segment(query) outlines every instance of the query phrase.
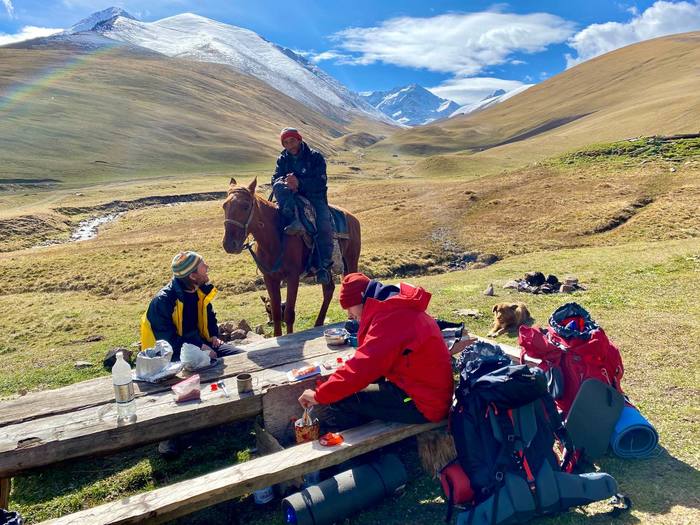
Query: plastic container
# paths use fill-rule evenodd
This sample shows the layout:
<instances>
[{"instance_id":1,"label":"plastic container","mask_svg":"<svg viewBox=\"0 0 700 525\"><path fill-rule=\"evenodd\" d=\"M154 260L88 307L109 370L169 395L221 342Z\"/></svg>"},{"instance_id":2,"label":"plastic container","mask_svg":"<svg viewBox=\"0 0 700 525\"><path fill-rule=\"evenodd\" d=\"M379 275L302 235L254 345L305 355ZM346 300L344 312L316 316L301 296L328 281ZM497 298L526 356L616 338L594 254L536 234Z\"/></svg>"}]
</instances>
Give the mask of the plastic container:
<instances>
[{"instance_id":1,"label":"plastic container","mask_svg":"<svg viewBox=\"0 0 700 525\"><path fill-rule=\"evenodd\" d=\"M342 345L346 344L346 339L349 334L348 331L343 328L332 328L324 331L324 335L327 345Z\"/></svg>"},{"instance_id":2,"label":"plastic container","mask_svg":"<svg viewBox=\"0 0 700 525\"><path fill-rule=\"evenodd\" d=\"M115 364L112 368L112 377L115 393L115 400L117 407L117 421L125 420L132 421L136 420L136 415L135 398L131 367L124 359L123 352L117 352Z\"/></svg>"},{"instance_id":3,"label":"plastic container","mask_svg":"<svg viewBox=\"0 0 700 525\"><path fill-rule=\"evenodd\" d=\"M265 504L269 502L274 498L274 494L272 486L268 486L253 492L254 500L256 504L261 505Z\"/></svg>"}]
</instances>

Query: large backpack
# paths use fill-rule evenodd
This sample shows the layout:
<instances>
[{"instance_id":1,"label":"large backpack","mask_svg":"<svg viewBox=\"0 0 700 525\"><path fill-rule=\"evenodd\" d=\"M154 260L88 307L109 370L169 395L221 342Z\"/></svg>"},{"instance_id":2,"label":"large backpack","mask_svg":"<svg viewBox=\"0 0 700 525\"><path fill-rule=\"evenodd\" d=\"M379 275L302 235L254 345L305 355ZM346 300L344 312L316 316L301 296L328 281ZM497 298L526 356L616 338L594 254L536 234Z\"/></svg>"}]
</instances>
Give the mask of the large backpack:
<instances>
[{"instance_id":1,"label":"large backpack","mask_svg":"<svg viewBox=\"0 0 700 525\"><path fill-rule=\"evenodd\" d=\"M540 359L539 367L547 374L548 387L560 411L566 416L583 382L588 379L596 379L612 386L622 394L621 382L624 370L619 350L610 341L601 327L594 321L586 310L576 303L568 303L556 309L550 318L548 328L520 326L518 342L521 348L521 363L527 357Z\"/></svg>"},{"instance_id":2,"label":"large backpack","mask_svg":"<svg viewBox=\"0 0 700 525\"><path fill-rule=\"evenodd\" d=\"M481 348L468 347L458 361L460 379L449 421L458 456L458 462L468 477L474 496L471 507L459 515L457 524L502 525L522 522L540 513L560 512L570 507L612 497L617 491L617 484L610 475L602 473L578 475L569 474L572 447L552 398L548 393L546 379L542 371L522 365L512 365L500 348L483 343L477 343ZM554 454L555 441L559 443L560 455Z\"/></svg>"}]
</instances>

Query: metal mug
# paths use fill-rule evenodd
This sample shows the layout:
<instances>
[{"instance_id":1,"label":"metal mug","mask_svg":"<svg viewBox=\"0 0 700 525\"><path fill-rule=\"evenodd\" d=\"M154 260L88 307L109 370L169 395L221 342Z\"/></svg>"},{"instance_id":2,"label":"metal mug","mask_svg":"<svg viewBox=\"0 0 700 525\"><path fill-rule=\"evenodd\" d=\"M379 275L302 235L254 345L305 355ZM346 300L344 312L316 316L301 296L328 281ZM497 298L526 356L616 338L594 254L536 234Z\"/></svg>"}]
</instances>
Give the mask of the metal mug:
<instances>
[{"instance_id":1,"label":"metal mug","mask_svg":"<svg viewBox=\"0 0 700 525\"><path fill-rule=\"evenodd\" d=\"M251 374L247 373L241 373L236 377L237 383L237 389L240 394L253 392L254 379ZM255 383L257 383L257 377L256 379Z\"/></svg>"}]
</instances>

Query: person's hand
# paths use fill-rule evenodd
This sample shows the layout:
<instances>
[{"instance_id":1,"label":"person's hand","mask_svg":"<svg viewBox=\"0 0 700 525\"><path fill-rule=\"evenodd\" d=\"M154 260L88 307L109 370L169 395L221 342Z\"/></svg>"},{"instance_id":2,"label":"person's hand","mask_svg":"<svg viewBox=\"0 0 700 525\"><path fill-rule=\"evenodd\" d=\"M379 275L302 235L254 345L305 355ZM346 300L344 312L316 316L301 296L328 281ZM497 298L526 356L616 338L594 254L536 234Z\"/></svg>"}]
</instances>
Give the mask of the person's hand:
<instances>
[{"instance_id":1,"label":"person's hand","mask_svg":"<svg viewBox=\"0 0 700 525\"><path fill-rule=\"evenodd\" d=\"M291 191L296 192L298 191L298 187L299 183L298 178L292 173L288 173L285 179L286 186L291 190Z\"/></svg>"},{"instance_id":2,"label":"person's hand","mask_svg":"<svg viewBox=\"0 0 700 525\"><path fill-rule=\"evenodd\" d=\"M212 348L216 349L220 347L223 342L223 341L218 338L219 337L213 336L210 344Z\"/></svg>"},{"instance_id":3,"label":"person's hand","mask_svg":"<svg viewBox=\"0 0 700 525\"><path fill-rule=\"evenodd\" d=\"M298 399L301 406L305 409L318 404L315 398L315 391L310 389L306 389Z\"/></svg>"},{"instance_id":4,"label":"person's hand","mask_svg":"<svg viewBox=\"0 0 700 525\"><path fill-rule=\"evenodd\" d=\"M217 355L215 351L208 345L204 343L201 347L201 350L209 353L209 357L212 359L216 359Z\"/></svg>"}]
</instances>

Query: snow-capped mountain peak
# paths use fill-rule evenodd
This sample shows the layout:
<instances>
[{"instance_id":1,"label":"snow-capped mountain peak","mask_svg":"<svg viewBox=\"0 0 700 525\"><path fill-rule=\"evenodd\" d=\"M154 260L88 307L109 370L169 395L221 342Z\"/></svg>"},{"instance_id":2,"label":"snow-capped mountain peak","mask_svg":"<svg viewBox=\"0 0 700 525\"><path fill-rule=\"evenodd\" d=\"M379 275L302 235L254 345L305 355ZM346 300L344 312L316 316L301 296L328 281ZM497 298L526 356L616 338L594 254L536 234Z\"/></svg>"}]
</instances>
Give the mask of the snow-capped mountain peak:
<instances>
[{"instance_id":1,"label":"snow-capped mountain peak","mask_svg":"<svg viewBox=\"0 0 700 525\"><path fill-rule=\"evenodd\" d=\"M111 7L104 10L94 13L90 16L80 21L65 31L65 33L71 34L88 31L91 31L105 22L112 20L118 17L135 20L135 18L123 9L116 7Z\"/></svg>"},{"instance_id":2,"label":"snow-capped mountain peak","mask_svg":"<svg viewBox=\"0 0 700 525\"><path fill-rule=\"evenodd\" d=\"M171 57L222 64L259 79L281 92L324 114L341 120L347 118L347 112L363 113L367 116L390 123L395 123L329 75L293 52L268 41L251 30L223 23L192 13L183 13L153 22L140 22L121 9L112 8L95 14L72 27L68 32L89 31L114 41L149 50Z\"/></svg>"},{"instance_id":3,"label":"snow-capped mountain peak","mask_svg":"<svg viewBox=\"0 0 700 525\"><path fill-rule=\"evenodd\" d=\"M397 88L387 91L364 92L359 95L375 107L401 124L412 126L425 124L447 117L459 107L455 102L438 97L420 85L414 83L407 86Z\"/></svg>"}]
</instances>

